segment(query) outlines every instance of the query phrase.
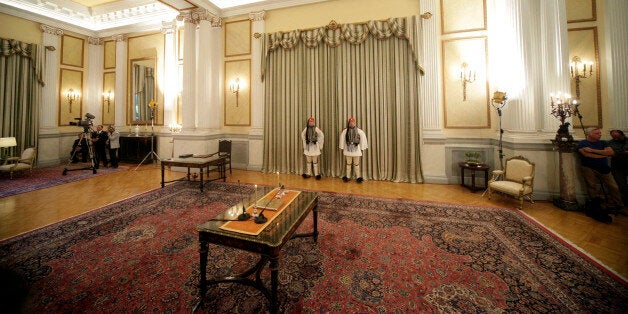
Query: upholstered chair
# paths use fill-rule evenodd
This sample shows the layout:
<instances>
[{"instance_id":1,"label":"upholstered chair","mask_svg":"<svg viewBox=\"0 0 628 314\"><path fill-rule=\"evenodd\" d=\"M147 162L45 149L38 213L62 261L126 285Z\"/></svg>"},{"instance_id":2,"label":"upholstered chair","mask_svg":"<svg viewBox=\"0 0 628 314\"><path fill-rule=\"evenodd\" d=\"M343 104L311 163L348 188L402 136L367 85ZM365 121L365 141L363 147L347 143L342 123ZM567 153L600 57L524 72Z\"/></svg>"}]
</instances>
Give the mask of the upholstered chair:
<instances>
[{"instance_id":1,"label":"upholstered chair","mask_svg":"<svg viewBox=\"0 0 628 314\"><path fill-rule=\"evenodd\" d=\"M0 173L4 173L8 172L12 180L13 173L23 171L29 171L29 174L31 174L35 163L36 153L36 147L30 147L25 149L22 153L20 157L10 157L5 160L4 164L0 166Z\"/></svg>"},{"instance_id":2,"label":"upholstered chair","mask_svg":"<svg viewBox=\"0 0 628 314\"><path fill-rule=\"evenodd\" d=\"M505 169L503 170L494 170L488 184L488 198L491 199L493 192L497 192L515 197L520 201L519 209L522 209L524 197L528 197L532 205L534 203L533 188L535 168L535 164L522 156L517 156L507 159Z\"/></svg>"}]
</instances>

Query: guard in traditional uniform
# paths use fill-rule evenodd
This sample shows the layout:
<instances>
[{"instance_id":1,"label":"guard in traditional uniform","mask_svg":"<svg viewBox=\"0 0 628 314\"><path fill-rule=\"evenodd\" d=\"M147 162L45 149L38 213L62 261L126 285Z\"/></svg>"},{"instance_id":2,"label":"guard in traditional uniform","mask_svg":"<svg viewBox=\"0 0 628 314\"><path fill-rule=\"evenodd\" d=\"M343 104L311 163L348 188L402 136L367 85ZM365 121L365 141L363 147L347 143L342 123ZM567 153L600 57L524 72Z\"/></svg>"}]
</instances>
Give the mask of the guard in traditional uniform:
<instances>
[{"instance_id":1,"label":"guard in traditional uniform","mask_svg":"<svg viewBox=\"0 0 628 314\"><path fill-rule=\"evenodd\" d=\"M305 173L302 174L303 178L308 178L312 176L312 171L317 180L321 179L319 164L321 152L324 142L324 134L316 125L314 117L309 117L306 127L301 134L304 150L304 154L306 158L306 168Z\"/></svg>"},{"instance_id":2,"label":"guard in traditional uniform","mask_svg":"<svg viewBox=\"0 0 628 314\"><path fill-rule=\"evenodd\" d=\"M346 175L342 178L344 182L348 182L352 177L352 169L358 183L362 183L363 179L361 172L360 162L362 154L362 151L368 148L368 144L366 135L361 129L357 127L355 118L351 117L348 121L347 127L341 133L339 141L339 146L345 156L346 164Z\"/></svg>"}]
</instances>

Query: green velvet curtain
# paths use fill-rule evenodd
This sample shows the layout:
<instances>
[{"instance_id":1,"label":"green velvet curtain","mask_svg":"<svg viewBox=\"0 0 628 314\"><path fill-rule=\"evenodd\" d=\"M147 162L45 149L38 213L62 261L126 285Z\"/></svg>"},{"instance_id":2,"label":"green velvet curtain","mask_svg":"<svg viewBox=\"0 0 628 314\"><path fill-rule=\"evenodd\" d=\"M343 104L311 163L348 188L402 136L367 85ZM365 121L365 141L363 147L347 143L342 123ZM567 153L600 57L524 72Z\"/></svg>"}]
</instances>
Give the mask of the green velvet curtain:
<instances>
[{"instance_id":1,"label":"green velvet curtain","mask_svg":"<svg viewBox=\"0 0 628 314\"><path fill-rule=\"evenodd\" d=\"M265 88L264 111L264 155L262 172L302 173L304 168L303 152L300 135L310 115L314 116L325 135L325 143L321 160L321 170L324 176L342 177L344 169L344 159L338 146L339 137L349 117L355 117L358 125L367 135L369 146L362 159L362 170L364 179L385 180L400 182L422 182L419 143L420 119L420 97L419 84L423 70L417 63L419 19L414 16L355 24L333 25L304 31L264 34L262 72Z\"/></svg>"},{"instance_id":2,"label":"green velvet curtain","mask_svg":"<svg viewBox=\"0 0 628 314\"><path fill-rule=\"evenodd\" d=\"M0 38L0 133L1 137L16 137L18 146L11 153L18 156L24 149L30 146L37 146L39 111L40 100L43 84L44 48L40 45L24 43L16 40Z\"/></svg>"}]
</instances>

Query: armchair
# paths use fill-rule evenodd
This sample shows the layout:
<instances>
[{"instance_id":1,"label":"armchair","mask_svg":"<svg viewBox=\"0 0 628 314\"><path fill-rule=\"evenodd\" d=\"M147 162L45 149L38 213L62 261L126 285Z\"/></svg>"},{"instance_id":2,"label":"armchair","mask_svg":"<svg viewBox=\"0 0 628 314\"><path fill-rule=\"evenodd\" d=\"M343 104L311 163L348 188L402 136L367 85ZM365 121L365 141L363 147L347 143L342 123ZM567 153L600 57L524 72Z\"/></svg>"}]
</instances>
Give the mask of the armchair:
<instances>
[{"instance_id":1,"label":"armchair","mask_svg":"<svg viewBox=\"0 0 628 314\"><path fill-rule=\"evenodd\" d=\"M0 166L0 173L4 173L8 172L10 175L11 180L14 172L24 171L28 170L30 175L32 172L32 170L35 163L36 153L36 147L30 147L25 149L20 157L11 157L6 159L4 164Z\"/></svg>"},{"instance_id":2,"label":"armchair","mask_svg":"<svg viewBox=\"0 0 628 314\"><path fill-rule=\"evenodd\" d=\"M505 169L503 170L494 170L488 184L488 198L491 199L492 193L497 192L515 197L520 200L519 209L521 210L523 206L523 199L527 196L532 205L534 202L533 189L533 185L535 168L535 164L522 156L517 156L507 159ZM497 180L501 177L501 180Z\"/></svg>"},{"instance_id":3,"label":"armchair","mask_svg":"<svg viewBox=\"0 0 628 314\"><path fill-rule=\"evenodd\" d=\"M225 157L226 163L228 166L230 174L232 174L231 165L231 146L232 142L229 140L220 140L219 143L219 149L218 156L223 157Z\"/></svg>"}]
</instances>

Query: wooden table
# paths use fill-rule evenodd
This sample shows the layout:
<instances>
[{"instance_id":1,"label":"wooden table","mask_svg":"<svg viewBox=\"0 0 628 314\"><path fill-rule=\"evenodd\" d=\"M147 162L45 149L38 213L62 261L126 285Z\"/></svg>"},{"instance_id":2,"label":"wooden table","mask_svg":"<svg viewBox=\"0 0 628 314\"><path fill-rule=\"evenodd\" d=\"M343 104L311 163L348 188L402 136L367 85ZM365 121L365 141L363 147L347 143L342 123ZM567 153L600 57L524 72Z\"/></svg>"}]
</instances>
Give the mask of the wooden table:
<instances>
[{"instance_id":1,"label":"wooden table","mask_svg":"<svg viewBox=\"0 0 628 314\"><path fill-rule=\"evenodd\" d=\"M488 188L488 174L489 166L484 164L470 164L466 162L459 162L459 165L461 173L460 175L461 181L461 185L467 187L473 192L479 190ZM475 171L483 171L485 180L484 181L484 188L476 187L475 180L476 180ZM471 186L465 185L465 169L470 170L471 174Z\"/></svg>"},{"instance_id":2,"label":"wooden table","mask_svg":"<svg viewBox=\"0 0 628 314\"><path fill-rule=\"evenodd\" d=\"M225 158L214 155L215 156L204 158L198 158L194 157L186 158L173 158L161 160L161 187L163 188L166 183L185 180L190 181L191 179L191 175L190 168L198 168L200 173L200 191L203 192L204 177L204 171L206 171L208 179L207 181L220 180L226 181L226 177ZM187 175L186 177L169 181L164 181L164 171L166 166L183 167L187 168ZM210 167L216 167L218 171L218 178L209 180Z\"/></svg>"},{"instance_id":3,"label":"wooden table","mask_svg":"<svg viewBox=\"0 0 628 314\"><path fill-rule=\"evenodd\" d=\"M258 235L249 235L232 231L224 230L220 228L227 221L237 220L238 215L242 213L242 207L248 208L254 201L254 197L250 197L227 210L213 219L198 226L200 249L199 248L200 258L199 301L193 312L201 306L206 295L208 286L226 282L243 284L256 288L270 301L270 313L277 313L279 309L277 294L278 286L278 271L280 251L287 241L296 237L312 237L316 243L318 235L318 214L317 210L318 198L318 193L310 192L302 192ZM207 279L206 271L209 252L209 243L216 244L260 254L260 260L251 268L241 273L226 277ZM294 234L298 228L311 211L313 215L313 232L305 234ZM268 262L271 273L271 285L269 290L260 278L263 269ZM272 187L262 187L261 196L271 191Z\"/></svg>"}]
</instances>

